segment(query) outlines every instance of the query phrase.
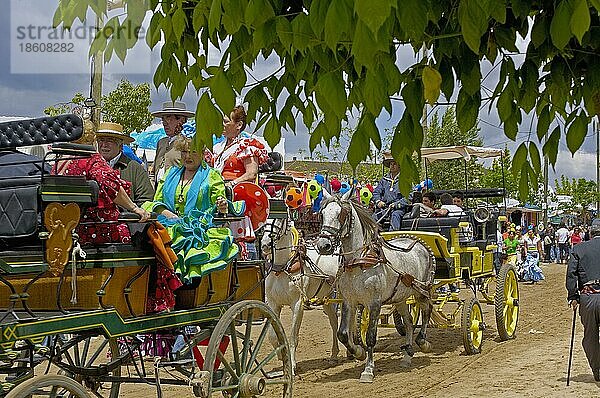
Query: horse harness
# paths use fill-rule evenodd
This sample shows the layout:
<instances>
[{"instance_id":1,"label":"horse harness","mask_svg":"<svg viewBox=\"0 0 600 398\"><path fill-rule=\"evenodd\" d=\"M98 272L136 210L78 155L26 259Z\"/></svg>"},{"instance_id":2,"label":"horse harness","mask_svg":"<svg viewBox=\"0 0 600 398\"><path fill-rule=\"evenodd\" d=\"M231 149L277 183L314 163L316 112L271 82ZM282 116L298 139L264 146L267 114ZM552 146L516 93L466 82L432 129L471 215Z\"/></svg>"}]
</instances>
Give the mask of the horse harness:
<instances>
[{"instance_id":1,"label":"horse harness","mask_svg":"<svg viewBox=\"0 0 600 398\"><path fill-rule=\"evenodd\" d=\"M291 247L273 248L275 250L292 249L291 255L285 264L272 264L271 271L277 276L284 272L290 280L300 291L303 296L306 296L301 286L299 286L298 282L302 276L306 276L310 278L320 279L320 284L311 300L315 299L319 294L326 282L331 288L331 295L334 286L335 278L323 272L307 254L307 243L299 237L298 241L293 243ZM310 273L305 273L305 264L310 271ZM279 231L287 231L287 228L280 227ZM283 235L278 233L277 240L281 239ZM276 241L272 238L272 242Z\"/></svg>"},{"instance_id":2,"label":"horse harness","mask_svg":"<svg viewBox=\"0 0 600 398\"><path fill-rule=\"evenodd\" d=\"M334 227L327 225L323 225L320 233L318 237L327 239L331 242L334 249L341 245L341 240L349 234L352 229L352 221L353 221L351 205L349 202L343 202L336 198L336 201L340 207L340 212L337 217L340 224L339 228ZM342 233L342 229L347 229L343 235Z\"/></svg>"},{"instance_id":3,"label":"horse harness","mask_svg":"<svg viewBox=\"0 0 600 398\"><path fill-rule=\"evenodd\" d=\"M431 281L425 282L418 281L413 275L395 269L386 257L383 248L405 252L411 251L420 240L408 235L407 237L413 241L406 247L396 246L386 241L383 237L379 236L363 247L360 251L360 256L348 259L343 255L351 253L342 253L342 267L343 271L350 271L357 267L363 270L380 266L387 266L398 275L392 294L384 303L388 302L396 295L400 281L406 287L414 289L427 298L430 298Z\"/></svg>"}]
</instances>

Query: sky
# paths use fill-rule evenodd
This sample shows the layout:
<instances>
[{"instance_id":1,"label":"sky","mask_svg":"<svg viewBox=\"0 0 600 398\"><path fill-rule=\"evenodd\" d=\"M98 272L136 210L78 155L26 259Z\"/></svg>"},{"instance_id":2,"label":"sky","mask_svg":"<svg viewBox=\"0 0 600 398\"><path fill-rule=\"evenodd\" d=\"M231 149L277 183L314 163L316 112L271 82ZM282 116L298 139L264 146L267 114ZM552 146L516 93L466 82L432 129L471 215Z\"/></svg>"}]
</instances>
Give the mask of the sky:
<instances>
[{"instance_id":1,"label":"sky","mask_svg":"<svg viewBox=\"0 0 600 398\"><path fill-rule=\"evenodd\" d=\"M44 107L67 101L77 92L82 92L87 96L90 87L89 64L87 57L87 42L83 28L79 30L80 35L62 40L50 39L52 18L58 0L0 0L4 10L0 15L0 53L6 55L0 58L0 116L42 117ZM152 82L152 72L160 61L159 48L151 52L142 41L127 57L125 65L115 57L105 68L103 78L103 92L107 93L114 88L123 77L134 83ZM562 137L556 168L549 173L550 184L562 174L575 178L596 179L596 136L589 125L588 135L581 149L572 157ZM485 145L501 148L505 146L514 151L519 144L528 139L531 120L530 115L524 115L516 141L511 141L504 135L496 110L489 112L487 106L480 111L478 126ZM308 148L308 129L299 122L296 132L284 131L287 155L298 153L299 148ZM402 101L393 101L393 111L391 115L385 112L376 120L382 135L385 129L393 129L401 117L404 107ZM483 60L482 75L487 76L482 85L493 90L498 78L499 70ZM270 73L277 64L277 59L268 59L257 63L253 75L259 78ZM402 70L415 61L415 54L411 48L400 48L398 52L399 66ZM153 87L151 96L152 110L160 108L162 103L169 98L164 88L157 90ZM32 45L42 45L50 43L54 46L65 43L58 53L34 51ZM192 110L199 97L193 88L187 91L183 99ZM436 112L442 114L445 110L444 105L429 109L430 117ZM527 41L527 37L517 44L522 49L526 48ZM110 16L118 15L122 10L111 11ZM93 26L93 22L88 22L86 28ZM521 64L517 56L514 63ZM535 131L531 136L536 140ZM250 122L250 131L254 128Z\"/></svg>"}]
</instances>

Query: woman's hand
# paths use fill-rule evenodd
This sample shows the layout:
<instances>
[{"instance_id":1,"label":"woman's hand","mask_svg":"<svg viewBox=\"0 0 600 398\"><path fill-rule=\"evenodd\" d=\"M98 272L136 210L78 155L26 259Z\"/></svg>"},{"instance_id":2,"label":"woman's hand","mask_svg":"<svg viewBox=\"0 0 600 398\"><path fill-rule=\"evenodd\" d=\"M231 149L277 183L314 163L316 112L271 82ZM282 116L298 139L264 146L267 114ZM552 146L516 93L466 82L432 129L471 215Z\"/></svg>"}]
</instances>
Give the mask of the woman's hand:
<instances>
[{"instance_id":1,"label":"woman's hand","mask_svg":"<svg viewBox=\"0 0 600 398\"><path fill-rule=\"evenodd\" d=\"M166 209L161 212L162 215L168 218L178 218L177 214L174 213L169 210Z\"/></svg>"},{"instance_id":2,"label":"woman's hand","mask_svg":"<svg viewBox=\"0 0 600 398\"><path fill-rule=\"evenodd\" d=\"M139 222L146 222L150 217L150 213L141 208L137 206L130 211L140 216Z\"/></svg>"},{"instance_id":3,"label":"woman's hand","mask_svg":"<svg viewBox=\"0 0 600 398\"><path fill-rule=\"evenodd\" d=\"M228 203L225 197L220 197L218 199L217 197L216 205L219 213L226 214L228 211Z\"/></svg>"}]
</instances>

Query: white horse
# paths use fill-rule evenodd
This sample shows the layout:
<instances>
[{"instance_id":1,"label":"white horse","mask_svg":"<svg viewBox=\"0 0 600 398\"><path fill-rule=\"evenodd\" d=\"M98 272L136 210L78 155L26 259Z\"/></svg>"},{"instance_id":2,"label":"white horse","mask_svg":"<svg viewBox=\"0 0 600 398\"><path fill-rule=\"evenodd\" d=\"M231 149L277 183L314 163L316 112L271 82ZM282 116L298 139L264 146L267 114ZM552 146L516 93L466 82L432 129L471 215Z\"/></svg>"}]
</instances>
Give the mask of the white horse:
<instances>
[{"instance_id":1,"label":"white horse","mask_svg":"<svg viewBox=\"0 0 600 398\"><path fill-rule=\"evenodd\" d=\"M288 219L267 220L261 242L263 253L268 255L272 267L266 278L265 285L266 304L279 316L284 305L292 309L292 321L290 339L292 366L295 372L296 359L295 354L298 343L299 332L303 316L305 300L315 299L324 301L323 308L331 324L333 342L330 355L335 358L339 352L337 333L338 322L335 304L327 301L333 294L333 282L338 269L339 256L320 255L316 250L305 245L297 245L292 232L293 222ZM269 337L272 343L277 343L275 333L270 333Z\"/></svg>"},{"instance_id":2,"label":"white horse","mask_svg":"<svg viewBox=\"0 0 600 398\"><path fill-rule=\"evenodd\" d=\"M344 300L342 308L338 338L347 348L349 353L359 360L367 359L365 368L361 375L360 382L372 382L374 377L373 349L376 343L378 318L383 304L392 304L401 315L406 329L406 345L402 347L404 352L403 365L409 366L414 352L412 346L414 326L405 301L413 294L422 310L423 319L421 328L416 340L422 351L427 352L431 347L426 338L426 330L431 314L432 306L429 296L435 273L435 258L429 247L422 241L416 238L405 236L386 242L378 233L379 228L369 212L361 205L350 200L351 190L341 197L333 196L324 191L324 200L322 204L323 224L317 243L317 248L321 254L330 254L341 244L343 268L337 278L337 290ZM356 314L360 304L368 311L369 317L365 343L367 351L360 345L355 344L356 322Z\"/></svg>"}]
</instances>

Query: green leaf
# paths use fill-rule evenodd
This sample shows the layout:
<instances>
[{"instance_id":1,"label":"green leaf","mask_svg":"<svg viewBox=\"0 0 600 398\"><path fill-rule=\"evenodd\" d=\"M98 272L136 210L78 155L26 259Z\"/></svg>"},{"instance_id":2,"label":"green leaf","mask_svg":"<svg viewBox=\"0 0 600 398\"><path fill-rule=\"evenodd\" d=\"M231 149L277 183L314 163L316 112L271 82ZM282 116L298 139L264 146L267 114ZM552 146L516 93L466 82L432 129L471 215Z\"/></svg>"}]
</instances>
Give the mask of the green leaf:
<instances>
[{"instance_id":1,"label":"green leaf","mask_svg":"<svg viewBox=\"0 0 600 398\"><path fill-rule=\"evenodd\" d=\"M315 150L317 146L321 144L324 135L327 134L327 127L326 127L324 122L322 121L323 122L319 122L315 129L310 133L309 145L309 149L311 153Z\"/></svg>"},{"instance_id":2,"label":"green leaf","mask_svg":"<svg viewBox=\"0 0 600 398\"><path fill-rule=\"evenodd\" d=\"M597 9L595 10L600 11L600 0L590 0L591 5L592 5Z\"/></svg>"},{"instance_id":3,"label":"green leaf","mask_svg":"<svg viewBox=\"0 0 600 398\"><path fill-rule=\"evenodd\" d=\"M566 137L567 146L571 153L574 155L576 151L580 148L584 141L587 133L588 125L588 118L584 114L580 114L580 115L576 117L569 127Z\"/></svg>"},{"instance_id":4,"label":"green leaf","mask_svg":"<svg viewBox=\"0 0 600 398\"><path fill-rule=\"evenodd\" d=\"M417 40L422 37L426 29L428 21L428 12L427 1L419 0L404 0L398 3L398 20L400 25L404 31ZM379 1L373 1L373 3L377 3Z\"/></svg>"},{"instance_id":5,"label":"green leaf","mask_svg":"<svg viewBox=\"0 0 600 398\"><path fill-rule=\"evenodd\" d=\"M246 9L245 16L245 20L247 24L252 26L256 28L262 25L267 21L275 16L275 14L270 1L266 0L250 0ZM212 6L211 8L211 14L212 12Z\"/></svg>"},{"instance_id":6,"label":"green leaf","mask_svg":"<svg viewBox=\"0 0 600 398\"><path fill-rule=\"evenodd\" d=\"M332 0L327 12L327 15L325 21L325 41L328 47L332 49L336 49L337 44L341 39L343 34L351 31L352 23L352 16L350 8L345 0Z\"/></svg>"},{"instance_id":7,"label":"green leaf","mask_svg":"<svg viewBox=\"0 0 600 398\"><path fill-rule=\"evenodd\" d=\"M511 169L514 177L516 178L523 165L526 163L527 157L527 148L525 143L521 143L515 153L512 160Z\"/></svg>"},{"instance_id":8,"label":"green leaf","mask_svg":"<svg viewBox=\"0 0 600 398\"><path fill-rule=\"evenodd\" d=\"M549 127L551 122L550 117L549 107L547 104L540 112L539 116L538 114L537 133L538 139L541 140L548 132Z\"/></svg>"},{"instance_id":9,"label":"green leaf","mask_svg":"<svg viewBox=\"0 0 600 398\"><path fill-rule=\"evenodd\" d=\"M520 116L520 112L518 109L513 113L512 113L508 119L504 123L504 129L505 135L509 138L514 141L516 138L518 131L518 126L521 120Z\"/></svg>"},{"instance_id":10,"label":"green leaf","mask_svg":"<svg viewBox=\"0 0 600 398\"><path fill-rule=\"evenodd\" d=\"M214 105L210 98L209 94L206 91L201 97L197 105L195 118L196 124L196 133L193 140L193 148L201 154L204 146L212 149L212 135L215 134L220 137L223 126L223 116Z\"/></svg>"},{"instance_id":11,"label":"green leaf","mask_svg":"<svg viewBox=\"0 0 600 398\"><path fill-rule=\"evenodd\" d=\"M470 95L465 92L462 88L459 93L456 112L457 122L461 131L466 132L475 126L478 116L481 99L480 94Z\"/></svg>"},{"instance_id":12,"label":"green leaf","mask_svg":"<svg viewBox=\"0 0 600 398\"><path fill-rule=\"evenodd\" d=\"M331 72L322 76L319 80L316 88L317 100L321 106L326 103L339 119L344 118L346 111L346 94L344 86L344 82L340 72Z\"/></svg>"},{"instance_id":13,"label":"green leaf","mask_svg":"<svg viewBox=\"0 0 600 398\"><path fill-rule=\"evenodd\" d=\"M539 95L538 74L538 67L531 61L526 61L521 67L520 71L522 82L519 103L522 109L528 114L534 107Z\"/></svg>"},{"instance_id":14,"label":"green leaf","mask_svg":"<svg viewBox=\"0 0 600 398\"><path fill-rule=\"evenodd\" d=\"M383 106L385 100L389 101L386 89L385 77L381 74L369 71L368 72L362 88L363 101L367 109L373 114L379 114Z\"/></svg>"},{"instance_id":15,"label":"green leaf","mask_svg":"<svg viewBox=\"0 0 600 398\"><path fill-rule=\"evenodd\" d=\"M364 130L359 122L358 127L352 136L348 149L347 158L348 161L354 169L357 167L360 162L366 159L370 149L369 140L366 135Z\"/></svg>"},{"instance_id":16,"label":"green leaf","mask_svg":"<svg viewBox=\"0 0 600 398\"><path fill-rule=\"evenodd\" d=\"M535 48L537 48L546 41L549 34L548 17L544 14L538 14L535 18L533 27L531 33L531 40Z\"/></svg>"},{"instance_id":17,"label":"green leaf","mask_svg":"<svg viewBox=\"0 0 600 398\"><path fill-rule=\"evenodd\" d=\"M179 8L175 12L172 17L173 31L177 40L180 40L186 28L187 18L183 9Z\"/></svg>"},{"instance_id":18,"label":"green leaf","mask_svg":"<svg viewBox=\"0 0 600 398\"><path fill-rule=\"evenodd\" d=\"M149 46L152 50L161 39L161 23L163 16L161 13L155 13L152 17L149 26L148 30L146 33L146 41Z\"/></svg>"},{"instance_id":19,"label":"green leaf","mask_svg":"<svg viewBox=\"0 0 600 398\"><path fill-rule=\"evenodd\" d=\"M263 136L271 148L274 148L279 142L281 138L281 131L278 124L276 118L272 116L269 120L265 126Z\"/></svg>"},{"instance_id":20,"label":"green leaf","mask_svg":"<svg viewBox=\"0 0 600 398\"><path fill-rule=\"evenodd\" d=\"M510 90L504 90L500 95L498 99L497 107L499 116L502 121L506 121L512 115L513 111L513 99Z\"/></svg>"},{"instance_id":21,"label":"green leaf","mask_svg":"<svg viewBox=\"0 0 600 398\"><path fill-rule=\"evenodd\" d=\"M324 30L327 13L330 4L330 0L313 0L310 5L309 14L310 25L313 31L317 37L320 37Z\"/></svg>"},{"instance_id":22,"label":"green leaf","mask_svg":"<svg viewBox=\"0 0 600 398\"><path fill-rule=\"evenodd\" d=\"M276 27L277 35L283 46L285 50L289 52L293 42L293 37L292 26L286 17L277 17L276 22Z\"/></svg>"},{"instance_id":23,"label":"green leaf","mask_svg":"<svg viewBox=\"0 0 600 398\"><path fill-rule=\"evenodd\" d=\"M589 30L591 20L587 0L573 0L573 12L571 16L570 23L570 29L581 44L582 40L584 34Z\"/></svg>"},{"instance_id":24,"label":"green leaf","mask_svg":"<svg viewBox=\"0 0 600 398\"><path fill-rule=\"evenodd\" d=\"M219 70L209 81L209 86L212 94L217 103L221 109L227 112L235 107L235 94L231 84L226 74L223 70Z\"/></svg>"},{"instance_id":25,"label":"green leaf","mask_svg":"<svg viewBox=\"0 0 600 398\"><path fill-rule=\"evenodd\" d=\"M489 16L482 8L479 0L463 0L459 2L458 13L458 17L461 28L461 32L467 45L474 53L478 54L482 36L487 30Z\"/></svg>"},{"instance_id":26,"label":"green leaf","mask_svg":"<svg viewBox=\"0 0 600 398\"><path fill-rule=\"evenodd\" d=\"M572 10L571 0L562 0L556 9L550 25L550 36L555 47L562 49L567 45L572 35L571 32L570 25Z\"/></svg>"},{"instance_id":27,"label":"green leaf","mask_svg":"<svg viewBox=\"0 0 600 398\"><path fill-rule=\"evenodd\" d=\"M421 119L423 113L424 103L423 90L419 81L417 80L409 80L405 85L402 91L402 97L405 103L407 110L412 117L417 120ZM372 112L373 114L377 114L376 112Z\"/></svg>"},{"instance_id":28,"label":"green leaf","mask_svg":"<svg viewBox=\"0 0 600 398\"><path fill-rule=\"evenodd\" d=\"M521 201L527 200L529 192L529 164L524 163L520 169L519 190L519 197Z\"/></svg>"},{"instance_id":29,"label":"green leaf","mask_svg":"<svg viewBox=\"0 0 600 398\"><path fill-rule=\"evenodd\" d=\"M440 62L438 67L439 71L442 76L441 90L448 101L452 98L452 95L454 91L454 76L451 64L446 58L442 58Z\"/></svg>"},{"instance_id":30,"label":"green leaf","mask_svg":"<svg viewBox=\"0 0 600 398\"><path fill-rule=\"evenodd\" d=\"M533 166L534 171L539 174L541 170L541 160L539 151L535 143L531 142L529 144L529 157Z\"/></svg>"},{"instance_id":31,"label":"green leaf","mask_svg":"<svg viewBox=\"0 0 600 398\"><path fill-rule=\"evenodd\" d=\"M561 133L560 128L558 125L553 131L542 148L544 155L548 157L549 163L554 166L556 164L559 144Z\"/></svg>"},{"instance_id":32,"label":"green leaf","mask_svg":"<svg viewBox=\"0 0 600 398\"><path fill-rule=\"evenodd\" d=\"M396 2L389 0L379 0L375 1L369 0L356 0L354 3L354 10L359 19L363 21L373 34L377 34L378 30L390 15L391 8ZM405 7L409 7L408 3Z\"/></svg>"},{"instance_id":33,"label":"green leaf","mask_svg":"<svg viewBox=\"0 0 600 398\"><path fill-rule=\"evenodd\" d=\"M223 13L222 10L222 4L221 0L213 0L210 10L208 21L208 30L209 34L219 29L221 22L221 18ZM247 10L250 9L250 5L249 5Z\"/></svg>"},{"instance_id":34,"label":"green leaf","mask_svg":"<svg viewBox=\"0 0 600 398\"><path fill-rule=\"evenodd\" d=\"M441 74L437 70L427 66L423 69L422 76L423 83L424 89L424 96L427 101L430 105L434 105L439 97L442 80Z\"/></svg>"},{"instance_id":35,"label":"green leaf","mask_svg":"<svg viewBox=\"0 0 600 398\"><path fill-rule=\"evenodd\" d=\"M471 68L466 67L463 63L460 79L462 83L462 89L466 91L469 94L474 94L481 90L481 75L479 63L475 57L474 62L469 62ZM472 54L462 57L463 61L468 57Z\"/></svg>"}]
</instances>

